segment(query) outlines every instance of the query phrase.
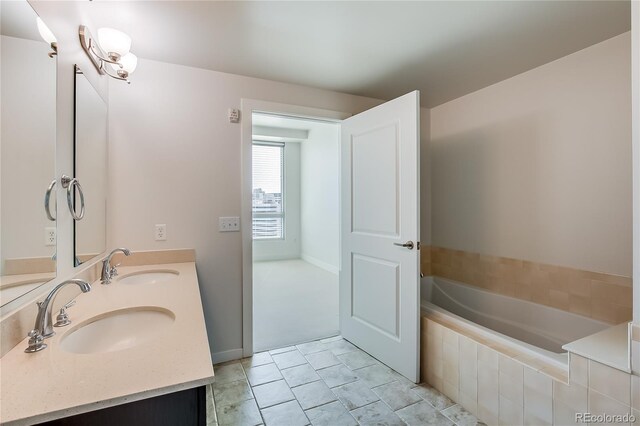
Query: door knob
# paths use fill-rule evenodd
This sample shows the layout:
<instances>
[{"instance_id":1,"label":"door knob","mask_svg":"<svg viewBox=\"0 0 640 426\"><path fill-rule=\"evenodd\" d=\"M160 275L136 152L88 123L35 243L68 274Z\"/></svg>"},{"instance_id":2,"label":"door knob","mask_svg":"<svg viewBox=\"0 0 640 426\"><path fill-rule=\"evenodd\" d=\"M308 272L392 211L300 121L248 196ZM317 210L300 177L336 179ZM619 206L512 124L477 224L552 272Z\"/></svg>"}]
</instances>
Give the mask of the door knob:
<instances>
[{"instance_id":1,"label":"door knob","mask_svg":"<svg viewBox=\"0 0 640 426\"><path fill-rule=\"evenodd\" d=\"M407 248L410 250L411 250L414 248L414 244L412 241L408 241L404 243L393 243L394 245Z\"/></svg>"}]
</instances>

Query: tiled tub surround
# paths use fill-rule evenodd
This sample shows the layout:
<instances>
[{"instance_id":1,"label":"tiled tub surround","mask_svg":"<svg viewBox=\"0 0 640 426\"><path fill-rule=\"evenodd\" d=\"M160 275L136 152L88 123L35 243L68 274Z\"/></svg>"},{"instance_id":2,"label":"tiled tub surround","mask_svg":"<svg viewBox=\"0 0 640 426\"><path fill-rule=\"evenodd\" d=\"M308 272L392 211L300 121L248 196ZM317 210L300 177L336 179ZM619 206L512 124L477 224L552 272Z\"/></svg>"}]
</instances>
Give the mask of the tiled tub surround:
<instances>
[{"instance_id":1,"label":"tiled tub surround","mask_svg":"<svg viewBox=\"0 0 640 426\"><path fill-rule=\"evenodd\" d=\"M470 333L444 321L423 317L421 330L421 370L425 381L468 410L482 421L490 425L560 425L585 424L576 421L575 413L618 415L633 414L640 422L640 377L636 376L570 353L569 372L543 365L536 365L535 359Z\"/></svg>"},{"instance_id":2,"label":"tiled tub surround","mask_svg":"<svg viewBox=\"0 0 640 426\"><path fill-rule=\"evenodd\" d=\"M614 324L630 321L632 317L632 281L630 277L594 272L544 264L511 258L490 256L446 248L425 246L421 251L421 266L424 274L450 279L486 289L493 292L522 299L549 306Z\"/></svg>"},{"instance_id":3,"label":"tiled tub surround","mask_svg":"<svg viewBox=\"0 0 640 426\"><path fill-rule=\"evenodd\" d=\"M437 277L426 277L421 280L421 299L422 310L429 315L437 315L479 334L510 347L538 356L564 369L567 363L567 355L562 346L612 327L607 323L528 301L498 294L476 287Z\"/></svg>"},{"instance_id":4,"label":"tiled tub surround","mask_svg":"<svg viewBox=\"0 0 640 426\"><path fill-rule=\"evenodd\" d=\"M398 425L421 426L433 425L450 426L470 426L478 424L476 418L459 405L426 384L417 385L409 381L337 335L336 337L256 354L252 357L215 366L215 381L212 385L217 416L209 415L209 425L230 426L249 426L265 424L269 426L294 426L311 424L317 426Z\"/></svg>"},{"instance_id":5,"label":"tiled tub surround","mask_svg":"<svg viewBox=\"0 0 640 426\"><path fill-rule=\"evenodd\" d=\"M65 328L57 328L54 336L47 340L48 348L30 355L23 352L27 345L26 338L0 359L1 376L0 397L0 414L3 424L31 424L201 386L213 381L213 370L201 302L195 263L191 262L159 264L154 266L123 266L119 268L120 275L109 285L101 285L98 280L93 282L91 292L79 295L76 305L68 311L73 324ZM62 350L60 341L77 327L92 318L107 312L140 306L157 307L170 310L175 316L175 320L156 337L133 347L122 350L85 354L76 354ZM176 271L180 274L172 279L155 283L124 283L119 280L132 273L159 269ZM34 377L38 380L25 380L25 377Z\"/></svg>"}]
</instances>

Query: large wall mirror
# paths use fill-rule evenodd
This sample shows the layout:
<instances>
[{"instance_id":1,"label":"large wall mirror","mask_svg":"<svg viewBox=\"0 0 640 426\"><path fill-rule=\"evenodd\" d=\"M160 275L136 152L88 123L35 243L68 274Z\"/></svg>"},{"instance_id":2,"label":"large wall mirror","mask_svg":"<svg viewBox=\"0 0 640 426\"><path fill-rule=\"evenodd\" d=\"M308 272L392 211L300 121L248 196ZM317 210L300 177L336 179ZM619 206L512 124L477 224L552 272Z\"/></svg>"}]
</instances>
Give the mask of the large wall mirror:
<instances>
[{"instance_id":1,"label":"large wall mirror","mask_svg":"<svg viewBox=\"0 0 640 426\"><path fill-rule=\"evenodd\" d=\"M55 254L56 250L55 159L56 137L56 55L50 55L51 47L40 35L36 13L26 1L2 1L0 5L0 70L2 90L0 96L2 119L0 139L0 195L1 201L0 224L0 306L3 306L54 278L56 274ZM51 194L49 206L45 212L45 199L47 193Z\"/></svg>"},{"instance_id":2,"label":"large wall mirror","mask_svg":"<svg viewBox=\"0 0 640 426\"><path fill-rule=\"evenodd\" d=\"M81 219L74 220L74 250L76 266L102 253L106 248L107 171L107 106L105 102L87 79L82 70L75 66L75 117L74 164L74 176L80 183L84 197L84 214ZM75 193L75 207L76 215L80 215L82 209L79 191Z\"/></svg>"}]
</instances>

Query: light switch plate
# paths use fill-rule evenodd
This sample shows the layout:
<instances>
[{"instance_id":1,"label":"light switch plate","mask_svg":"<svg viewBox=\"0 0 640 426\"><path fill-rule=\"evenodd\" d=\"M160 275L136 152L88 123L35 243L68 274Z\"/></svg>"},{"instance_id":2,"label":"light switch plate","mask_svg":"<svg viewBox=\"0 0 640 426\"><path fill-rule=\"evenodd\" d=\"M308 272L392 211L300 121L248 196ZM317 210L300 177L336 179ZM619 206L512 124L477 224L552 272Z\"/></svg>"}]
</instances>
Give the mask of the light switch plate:
<instances>
[{"instance_id":1,"label":"light switch plate","mask_svg":"<svg viewBox=\"0 0 640 426\"><path fill-rule=\"evenodd\" d=\"M240 221L239 217L219 217L219 232L236 232L240 230Z\"/></svg>"}]
</instances>

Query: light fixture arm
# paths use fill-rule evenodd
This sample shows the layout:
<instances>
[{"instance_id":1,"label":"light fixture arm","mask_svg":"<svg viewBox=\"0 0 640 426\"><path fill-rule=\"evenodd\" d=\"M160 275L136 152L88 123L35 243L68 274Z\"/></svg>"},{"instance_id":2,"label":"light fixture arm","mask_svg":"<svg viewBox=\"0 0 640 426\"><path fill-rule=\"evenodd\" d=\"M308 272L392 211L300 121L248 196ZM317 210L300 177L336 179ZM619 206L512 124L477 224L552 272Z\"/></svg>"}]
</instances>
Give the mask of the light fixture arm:
<instances>
[{"instance_id":1,"label":"light fixture arm","mask_svg":"<svg viewBox=\"0 0 640 426\"><path fill-rule=\"evenodd\" d=\"M88 48L100 61L109 63L110 64L118 65L122 69L122 65L118 62L119 58L115 60L112 59L107 57L102 56L102 52L101 49L96 49L96 44L93 38L89 38L88 44ZM101 63L101 67L102 67L106 69Z\"/></svg>"},{"instance_id":2,"label":"light fixture arm","mask_svg":"<svg viewBox=\"0 0 640 426\"><path fill-rule=\"evenodd\" d=\"M82 24L79 28L79 36L81 44L88 56L100 74L106 75L117 80L125 81L130 84L128 77L130 73L126 70L121 62L121 58L118 54L105 52L97 42L87 27ZM110 70L111 66L119 68L116 70Z\"/></svg>"}]
</instances>

